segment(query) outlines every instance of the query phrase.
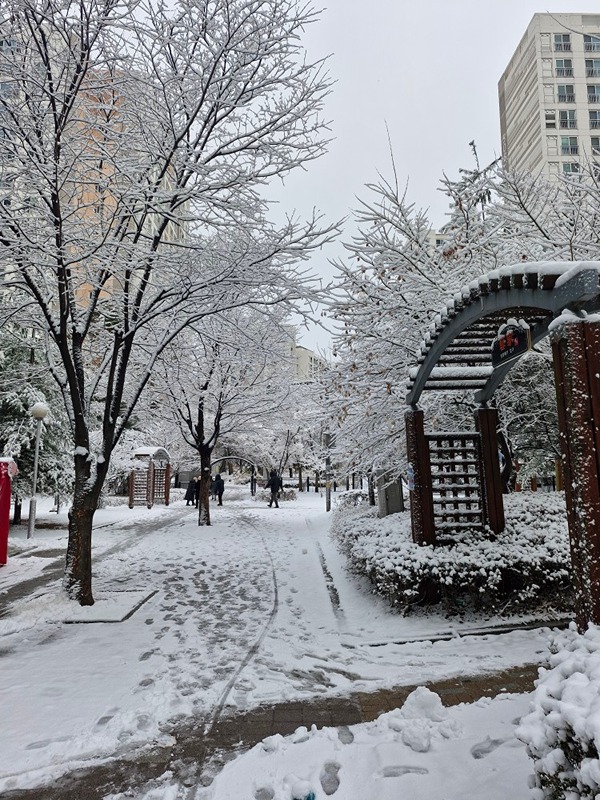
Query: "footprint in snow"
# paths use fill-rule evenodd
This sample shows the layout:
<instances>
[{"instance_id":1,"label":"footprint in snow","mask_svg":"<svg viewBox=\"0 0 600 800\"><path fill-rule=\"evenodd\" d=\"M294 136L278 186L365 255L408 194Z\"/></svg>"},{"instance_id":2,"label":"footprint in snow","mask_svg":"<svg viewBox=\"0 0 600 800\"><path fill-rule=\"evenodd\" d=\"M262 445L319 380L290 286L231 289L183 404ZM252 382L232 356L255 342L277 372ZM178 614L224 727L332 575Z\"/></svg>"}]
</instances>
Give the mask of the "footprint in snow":
<instances>
[{"instance_id":1,"label":"footprint in snow","mask_svg":"<svg viewBox=\"0 0 600 800\"><path fill-rule=\"evenodd\" d=\"M383 769L381 773L382 777L400 777L406 774L428 774L429 770L425 768L417 767L406 765L391 765Z\"/></svg>"},{"instance_id":2,"label":"footprint in snow","mask_svg":"<svg viewBox=\"0 0 600 800\"><path fill-rule=\"evenodd\" d=\"M500 739L492 739L488 736L483 742L478 743L472 747L470 752L474 759L479 759L484 758L500 746L508 741L508 737Z\"/></svg>"},{"instance_id":3,"label":"footprint in snow","mask_svg":"<svg viewBox=\"0 0 600 800\"><path fill-rule=\"evenodd\" d=\"M270 787L261 787L256 790L254 796L254 800L273 800L274 796L274 790Z\"/></svg>"},{"instance_id":4,"label":"footprint in snow","mask_svg":"<svg viewBox=\"0 0 600 800\"><path fill-rule=\"evenodd\" d=\"M354 740L354 735L347 726L338 726L338 738L342 744L351 744Z\"/></svg>"},{"instance_id":5,"label":"footprint in snow","mask_svg":"<svg viewBox=\"0 0 600 800\"><path fill-rule=\"evenodd\" d=\"M322 789L327 796L333 795L338 790L340 783L338 775L340 765L335 762L326 762L320 774L320 781Z\"/></svg>"}]
</instances>

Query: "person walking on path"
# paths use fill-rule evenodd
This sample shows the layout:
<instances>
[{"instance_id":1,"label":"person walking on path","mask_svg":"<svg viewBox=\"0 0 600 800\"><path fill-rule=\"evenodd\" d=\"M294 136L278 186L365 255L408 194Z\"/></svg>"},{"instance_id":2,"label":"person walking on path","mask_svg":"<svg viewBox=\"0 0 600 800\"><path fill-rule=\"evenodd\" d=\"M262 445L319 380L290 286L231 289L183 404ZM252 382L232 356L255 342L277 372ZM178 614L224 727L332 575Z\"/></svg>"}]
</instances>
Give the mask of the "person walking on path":
<instances>
[{"instance_id":1,"label":"person walking on path","mask_svg":"<svg viewBox=\"0 0 600 800\"><path fill-rule=\"evenodd\" d=\"M218 499L218 505L222 505L222 499L224 491L224 481L220 474L216 474L214 481L215 487L215 492Z\"/></svg>"},{"instance_id":2,"label":"person walking on path","mask_svg":"<svg viewBox=\"0 0 600 800\"><path fill-rule=\"evenodd\" d=\"M276 508L279 508L278 501L278 493L282 487L282 480L275 470L271 470L267 483L265 488L270 488L271 492L270 500L268 504L271 508L274 502Z\"/></svg>"},{"instance_id":3,"label":"person walking on path","mask_svg":"<svg viewBox=\"0 0 600 800\"><path fill-rule=\"evenodd\" d=\"M186 506L192 505L195 503L196 495L196 487L197 481L195 477L190 480L185 494Z\"/></svg>"}]
</instances>

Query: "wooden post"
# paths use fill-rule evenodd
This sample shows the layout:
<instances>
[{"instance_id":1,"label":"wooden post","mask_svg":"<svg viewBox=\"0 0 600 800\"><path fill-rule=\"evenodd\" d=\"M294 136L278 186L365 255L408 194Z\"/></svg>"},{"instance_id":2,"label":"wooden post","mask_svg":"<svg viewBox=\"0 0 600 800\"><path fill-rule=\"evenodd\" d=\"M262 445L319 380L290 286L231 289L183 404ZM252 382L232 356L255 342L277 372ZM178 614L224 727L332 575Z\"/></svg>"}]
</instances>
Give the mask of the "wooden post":
<instances>
[{"instance_id":1,"label":"wooden post","mask_svg":"<svg viewBox=\"0 0 600 800\"><path fill-rule=\"evenodd\" d=\"M424 433L424 415L422 410L415 408L409 408L405 413L405 418L408 460L414 473L414 487L410 492L411 523L413 541L421 545L435 545L436 538L433 511L433 498L429 446Z\"/></svg>"},{"instance_id":2,"label":"wooden post","mask_svg":"<svg viewBox=\"0 0 600 800\"><path fill-rule=\"evenodd\" d=\"M131 470L129 477L129 508L133 510L135 503L134 487L135 481L135 470Z\"/></svg>"},{"instance_id":3,"label":"wooden post","mask_svg":"<svg viewBox=\"0 0 600 800\"><path fill-rule=\"evenodd\" d=\"M151 458L148 465L147 475L146 496L146 504L148 509L151 509L154 503L154 464Z\"/></svg>"},{"instance_id":4,"label":"wooden post","mask_svg":"<svg viewBox=\"0 0 600 800\"><path fill-rule=\"evenodd\" d=\"M576 619L579 630L583 633L589 623L600 624L600 323L575 321L563 324L551 334L553 351L563 473L575 594Z\"/></svg>"},{"instance_id":5,"label":"wooden post","mask_svg":"<svg viewBox=\"0 0 600 800\"><path fill-rule=\"evenodd\" d=\"M480 434L482 451L484 489L485 497L485 521L494 533L498 534L505 529L505 520L503 504L503 491L498 451L497 429L498 419L497 409L490 407L481 407L476 410L475 415L476 428Z\"/></svg>"},{"instance_id":6,"label":"wooden post","mask_svg":"<svg viewBox=\"0 0 600 800\"><path fill-rule=\"evenodd\" d=\"M165 506L169 506L170 500L170 490L171 470L171 465L167 463L165 471L165 488L164 492L165 502Z\"/></svg>"}]
</instances>

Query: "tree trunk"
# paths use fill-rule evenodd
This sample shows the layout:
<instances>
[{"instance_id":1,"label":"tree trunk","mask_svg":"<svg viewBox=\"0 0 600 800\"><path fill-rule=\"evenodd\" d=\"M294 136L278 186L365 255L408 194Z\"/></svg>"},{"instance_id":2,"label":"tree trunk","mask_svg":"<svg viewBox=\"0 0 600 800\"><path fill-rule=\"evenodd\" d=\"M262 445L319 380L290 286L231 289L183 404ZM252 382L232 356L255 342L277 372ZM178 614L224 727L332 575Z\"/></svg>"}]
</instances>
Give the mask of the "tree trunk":
<instances>
[{"instance_id":1,"label":"tree trunk","mask_svg":"<svg viewBox=\"0 0 600 800\"><path fill-rule=\"evenodd\" d=\"M298 469L298 487L300 492L304 492L303 475L302 466L303 465L299 464Z\"/></svg>"},{"instance_id":2,"label":"tree trunk","mask_svg":"<svg viewBox=\"0 0 600 800\"><path fill-rule=\"evenodd\" d=\"M93 491L75 493L73 504L69 513L69 532L65 571L63 583L64 588L71 599L77 600L83 606L89 606L95 604L92 592L92 562L91 551L93 518L96 510L99 492Z\"/></svg>"},{"instance_id":3,"label":"tree trunk","mask_svg":"<svg viewBox=\"0 0 600 800\"><path fill-rule=\"evenodd\" d=\"M368 478L368 489L369 505L374 506L376 505L375 490L375 477L373 473L369 473ZM402 492L402 486L401 489Z\"/></svg>"},{"instance_id":4,"label":"tree trunk","mask_svg":"<svg viewBox=\"0 0 600 800\"><path fill-rule=\"evenodd\" d=\"M91 476L91 462L88 457L88 446L80 445L82 452L74 456L75 483L72 507L69 512L69 530L65 571L63 581L63 586L69 597L83 606L94 605L92 590L92 558L91 553L93 520L102 488L105 481L108 464L108 459L96 465L95 477Z\"/></svg>"},{"instance_id":5,"label":"tree trunk","mask_svg":"<svg viewBox=\"0 0 600 800\"><path fill-rule=\"evenodd\" d=\"M209 502L211 475L211 464L212 448L202 445L199 448L201 462L200 489L198 507L199 511L198 522L199 526L211 526Z\"/></svg>"},{"instance_id":6,"label":"tree trunk","mask_svg":"<svg viewBox=\"0 0 600 800\"><path fill-rule=\"evenodd\" d=\"M498 446L503 458L503 463L501 467L501 479L503 487L503 493L506 494L510 493L510 485L513 469L513 459L509 444L503 431L498 431L497 436Z\"/></svg>"},{"instance_id":7,"label":"tree trunk","mask_svg":"<svg viewBox=\"0 0 600 800\"><path fill-rule=\"evenodd\" d=\"M12 523L15 524L20 524L22 519L22 501L20 497L16 496L15 495L13 516Z\"/></svg>"}]
</instances>

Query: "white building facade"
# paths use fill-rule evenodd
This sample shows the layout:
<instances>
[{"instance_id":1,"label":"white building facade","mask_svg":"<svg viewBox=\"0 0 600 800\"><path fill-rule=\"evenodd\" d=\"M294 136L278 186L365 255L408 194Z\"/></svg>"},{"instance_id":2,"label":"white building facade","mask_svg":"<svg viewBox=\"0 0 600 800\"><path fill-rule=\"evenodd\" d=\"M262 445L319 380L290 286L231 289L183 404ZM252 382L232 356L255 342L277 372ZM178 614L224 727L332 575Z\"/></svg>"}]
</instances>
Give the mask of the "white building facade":
<instances>
[{"instance_id":1,"label":"white building facade","mask_svg":"<svg viewBox=\"0 0 600 800\"><path fill-rule=\"evenodd\" d=\"M512 171L542 174L550 178L559 174L568 175L600 167L600 14L535 14L499 82L499 101L503 159L505 167Z\"/></svg>"}]
</instances>

